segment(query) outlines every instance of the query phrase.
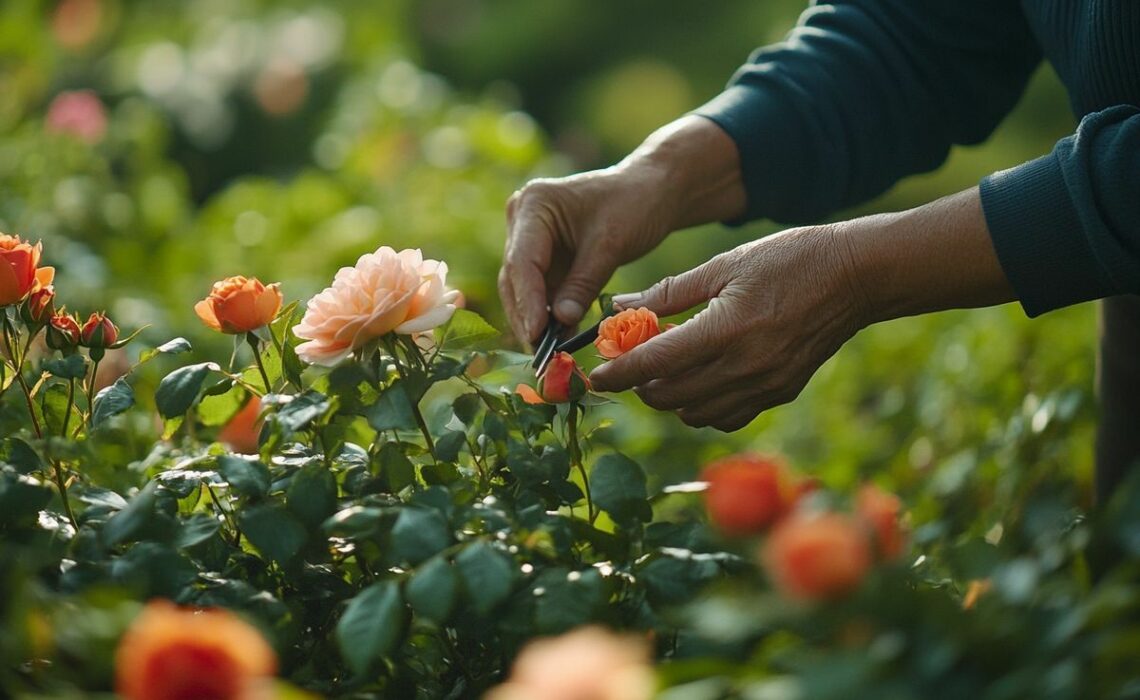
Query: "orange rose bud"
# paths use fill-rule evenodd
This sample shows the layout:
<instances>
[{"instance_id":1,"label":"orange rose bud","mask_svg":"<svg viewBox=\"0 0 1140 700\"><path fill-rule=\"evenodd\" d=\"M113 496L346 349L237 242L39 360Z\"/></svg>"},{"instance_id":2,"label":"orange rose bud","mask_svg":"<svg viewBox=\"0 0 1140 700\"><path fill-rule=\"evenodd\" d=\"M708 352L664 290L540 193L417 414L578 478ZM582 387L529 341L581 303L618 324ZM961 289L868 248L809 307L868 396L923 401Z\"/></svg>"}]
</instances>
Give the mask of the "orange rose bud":
<instances>
[{"instance_id":1,"label":"orange rose bud","mask_svg":"<svg viewBox=\"0 0 1140 700\"><path fill-rule=\"evenodd\" d=\"M533 405L541 405L546 403L536 390L528 385L519 383L516 387L515 393L519 395L525 403Z\"/></svg>"},{"instance_id":2,"label":"orange rose bud","mask_svg":"<svg viewBox=\"0 0 1140 700\"><path fill-rule=\"evenodd\" d=\"M599 325L598 336L593 343L600 354L607 359L614 359L661 333L657 315L646 307L636 309L627 309L603 320Z\"/></svg>"},{"instance_id":3,"label":"orange rose bud","mask_svg":"<svg viewBox=\"0 0 1140 700\"><path fill-rule=\"evenodd\" d=\"M860 584L872 563L871 546L865 531L857 520L846 515L832 513L819 516L793 516L780 523L766 541L761 552L761 559L776 587L788 597L805 600L821 600L837 598L855 589Z\"/></svg>"},{"instance_id":4,"label":"orange rose bud","mask_svg":"<svg viewBox=\"0 0 1140 700\"><path fill-rule=\"evenodd\" d=\"M6 306L20 302L32 292L40 288L50 285L54 277L54 267L39 267L42 245L39 241L33 246L16 236L0 233L0 307Z\"/></svg>"},{"instance_id":5,"label":"orange rose bud","mask_svg":"<svg viewBox=\"0 0 1140 700\"><path fill-rule=\"evenodd\" d=\"M66 351L74 349L79 345L81 329L77 319L63 311L59 311L50 318L47 328L46 343L50 349Z\"/></svg>"},{"instance_id":6,"label":"orange rose bud","mask_svg":"<svg viewBox=\"0 0 1140 700\"><path fill-rule=\"evenodd\" d=\"M572 357L567 352L559 352L554 354L542 376L539 380L538 392L542 399L548 403L561 403L580 400L590 388L589 380L582 372Z\"/></svg>"},{"instance_id":7,"label":"orange rose bud","mask_svg":"<svg viewBox=\"0 0 1140 700\"><path fill-rule=\"evenodd\" d=\"M195 305L195 311L204 324L212 329L229 334L242 334L261 327L273 320L282 305L282 295L277 283L265 285L257 279L235 276L215 283L208 297Z\"/></svg>"},{"instance_id":8,"label":"orange rose bud","mask_svg":"<svg viewBox=\"0 0 1140 700\"><path fill-rule=\"evenodd\" d=\"M54 303L55 292L51 284L32 291L21 307L21 318L26 325L33 328L38 328L47 324L55 312Z\"/></svg>"},{"instance_id":9,"label":"orange rose bud","mask_svg":"<svg viewBox=\"0 0 1140 700\"><path fill-rule=\"evenodd\" d=\"M708 465L702 472L702 480L709 482L704 498L710 518L720 530L730 535L738 536L761 532L792 510L800 492L798 480L782 463L770 457L751 454L739 454L720 459Z\"/></svg>"},{"instance_id":10,"label":"orange rose bud","mask_svg":"<svg viewBox=\"0 0 1140 700\"><path fill-rule=\"evenodd\" d=\"M256 454L259 450L259 443L260 431L262 423L259 419L261 407L260 399L256 396L252 396L242 408L227 422L218 435L218 441L226 445L235 452L243 454Z\"/></svg>"},{"instance_id":11,"label":"orange rose bud","mask_svg":"<svg viewBox=\"0 0 1140 700\"><path fill-rule=\"evenodd\" d=\"M874 536L879 557L883 560L895 559L903 553L906 545L907 536L900 519L902 505L898 497L879 488L872 484L863 484L857 493L855 501L855 509L857 514L869 527Z\"/></svg>"},{"instance_id":12,"label":"orange rose bud","mask_svg":"<svg viewBox=\"0 0 1140 700\"><path fill-rule=\"evenodd\" d=\"M111 320L106 317L105 312L96 312L91 314L86 323L82 326L80 334L80 344L86 347L104 349L114 344L118 338L118 329Z\"/></svg>"},{"instance_id":13,"label":"orange rose bud","mask_svg":"<svg viewBox=\"0 0 1140 700\"><path fill-rule=\"evenodd\" d=\"M192 700L203 698L218 700L250 700L258 695L259 686L276 673L277 661L274 651L256 629L229 611L216 609L198 611L179 607L165 600L157 600L148 604L134 621L121 640L115 655L116 691L126 700Z\"/></svg>"}]
</instances>

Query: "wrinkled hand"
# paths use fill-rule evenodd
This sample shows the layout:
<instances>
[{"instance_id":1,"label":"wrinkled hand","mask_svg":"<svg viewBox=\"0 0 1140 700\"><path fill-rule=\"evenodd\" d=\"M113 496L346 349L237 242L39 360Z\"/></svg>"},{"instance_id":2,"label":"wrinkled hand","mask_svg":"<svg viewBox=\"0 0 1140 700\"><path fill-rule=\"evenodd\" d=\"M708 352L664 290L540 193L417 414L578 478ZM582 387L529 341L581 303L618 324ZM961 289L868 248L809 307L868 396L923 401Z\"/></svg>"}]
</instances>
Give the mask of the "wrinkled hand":
<instances>
[{"instance_id":1,"label":"wrinkled hand","mask_svg":"<svg viewBox=\"0 0 1140 700\"><path fill-rule=\"evenodd\" d=\"M618 166L563 178L534 180L510 197L507 210L508 228L504 257L498 280L500 296L516 336L524 341L533 341L542 331L548 320L547 304L563 324L575 325L617 268L654 248L672 229L664 207L658 203L663 193L652 168Z\"/></svg>"},{"instance_id":2,"label":"wrinkled hand","mask_svg":"<svg viewBox=\"0 0 1140 700\"><path fill-rule=\"evenodd\" d=\"M614 301L625 308L645 306L665 317L707 302L708 306L690 320L594 370L590 378L596 391L618 391L633 388L646 404L661 410L675 410L684 422L694 427L711 426L728 432L742 428L764 410L793 400L820 366L861 327L865 303L852 275L848 244L828 226L789 230L729 251L688 272L664 280L643 293L617 296Z\"/></svg>"}]
</instances>

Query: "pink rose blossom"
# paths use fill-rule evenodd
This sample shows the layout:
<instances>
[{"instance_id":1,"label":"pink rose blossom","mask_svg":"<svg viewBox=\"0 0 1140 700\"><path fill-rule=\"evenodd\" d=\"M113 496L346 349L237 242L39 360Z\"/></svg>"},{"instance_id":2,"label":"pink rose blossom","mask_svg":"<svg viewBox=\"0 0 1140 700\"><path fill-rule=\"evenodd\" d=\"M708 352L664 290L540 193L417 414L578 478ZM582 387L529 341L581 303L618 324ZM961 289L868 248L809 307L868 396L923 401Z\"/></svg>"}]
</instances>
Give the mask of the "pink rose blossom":
<instances>
[{"instance_id":1,"label":"pink rose blossom","mask_svg":"<svg viewBox=\"0 0 1140 700\"><path fill-rule=\"evenodd\" d=\"M648 700L654 695L655 681L649 662L649 650L644 642L633 636L619 636L600 627L592 626L577 629L561 636L532 642L520 654L514 663L510 677L507 682L491 690L483 700Z\"/></svg>"},{"instance_id":2,"label":"pink rose blossom","mask_svg":"<svg viewBox=\"0 0 1140 700\"><path fill-rule=\"evenodd\" d=\"M307 363L328 366L336 365L358 348L391 332L408 335L426 332L451 319L459 292L446 287L447 264L439 261L424 259L419 249L398 251L384 245L373 253L362 255L354 267L340 268L332 284L309 301L303 319L293 330L297 336L308 341L296 347L299 357Z\"/></svg>"},{"instance_id":3,"label":"pink rose blossom","mask_svg":"<svg viewBox=\"0 0 1140 700\"><path fill-rule=\"evenodd\" d=\"M98 143L104 136L107 128L107 118L104 106L96 94L91 89L59 93L49 107L45 121L46 130L53 133L64 133L73 135L90 144Z\"/></svg>"}]
</instances>

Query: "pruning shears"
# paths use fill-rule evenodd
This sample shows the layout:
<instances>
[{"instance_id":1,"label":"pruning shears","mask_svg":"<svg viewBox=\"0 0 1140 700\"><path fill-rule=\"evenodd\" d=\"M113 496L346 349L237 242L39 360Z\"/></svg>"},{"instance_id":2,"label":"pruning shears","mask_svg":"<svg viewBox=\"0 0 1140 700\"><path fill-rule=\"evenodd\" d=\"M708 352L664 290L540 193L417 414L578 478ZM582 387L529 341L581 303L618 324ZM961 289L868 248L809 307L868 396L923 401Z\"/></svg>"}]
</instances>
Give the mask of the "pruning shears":
<instances>
[{"instance_id":1,"label":"pruning shears","mask_svg":"<svg viewBox=\"0 0 1140 700\"><path fill-rule=\"evenodd\" d=\"M566 340L560 341L559 339L566 328L551 315L548 323L536 347L534 358L531 365L535 372L536 376L541 376L554 355L559 352L573 353L591 344L598 336L600 324L607 318L615 313L612 301L609 295L604 295L598 300L603 313L602 318L591 327Z\"/></svg>"}]
</instances>

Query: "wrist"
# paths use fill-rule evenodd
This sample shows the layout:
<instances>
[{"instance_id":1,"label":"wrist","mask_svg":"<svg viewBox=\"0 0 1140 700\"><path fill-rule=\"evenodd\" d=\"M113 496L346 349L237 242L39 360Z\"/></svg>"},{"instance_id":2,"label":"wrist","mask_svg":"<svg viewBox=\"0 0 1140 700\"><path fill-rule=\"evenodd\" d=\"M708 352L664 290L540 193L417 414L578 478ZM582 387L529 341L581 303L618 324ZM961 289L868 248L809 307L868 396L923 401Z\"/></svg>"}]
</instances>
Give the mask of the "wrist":
<instances>
[{"instance_id":1,"label":"wrist","mask_svg":"<svg viewBox=\"0 0 1140 700\"><path fill-rule=\"evenodd\" d=\"M746 198L736 145L728 135L712 121L703 117L690 115L677 120L654 132L616 167L634 172L652 184L657 205L663 213L670 231L712 222L736 218L745 212Z\"/></svg>"}]
</instances>

